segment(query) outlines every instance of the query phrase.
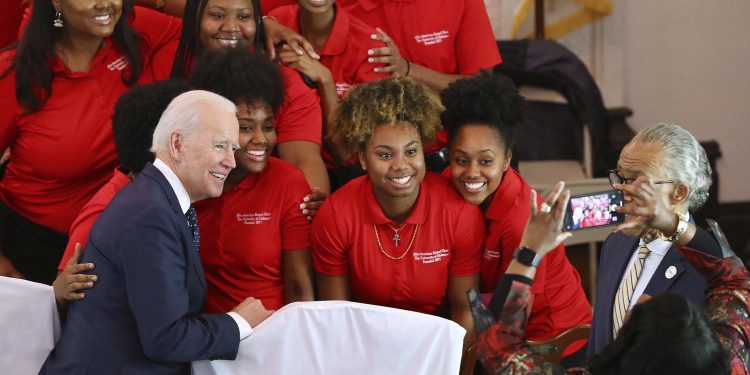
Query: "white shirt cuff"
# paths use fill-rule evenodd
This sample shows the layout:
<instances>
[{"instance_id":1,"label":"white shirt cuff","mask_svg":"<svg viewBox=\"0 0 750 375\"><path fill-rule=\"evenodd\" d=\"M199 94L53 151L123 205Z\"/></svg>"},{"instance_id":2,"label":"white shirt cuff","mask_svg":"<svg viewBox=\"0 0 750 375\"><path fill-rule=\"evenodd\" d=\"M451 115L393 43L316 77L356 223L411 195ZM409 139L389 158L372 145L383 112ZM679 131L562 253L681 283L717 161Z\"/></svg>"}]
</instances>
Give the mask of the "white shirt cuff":
<instances>
[{"instance_id":1,"label":"white shirt cuff","mask_svg":"<svg viewBox=\"0 0 750 375\"><path fill-rule=\"evenodd\" d=\"M236 312L229 312L226 314L234 319L238 327L239 331L239 337L241 341L251 335L252 331L252 328L249 323Z\"/></svg>"}]
</instances>

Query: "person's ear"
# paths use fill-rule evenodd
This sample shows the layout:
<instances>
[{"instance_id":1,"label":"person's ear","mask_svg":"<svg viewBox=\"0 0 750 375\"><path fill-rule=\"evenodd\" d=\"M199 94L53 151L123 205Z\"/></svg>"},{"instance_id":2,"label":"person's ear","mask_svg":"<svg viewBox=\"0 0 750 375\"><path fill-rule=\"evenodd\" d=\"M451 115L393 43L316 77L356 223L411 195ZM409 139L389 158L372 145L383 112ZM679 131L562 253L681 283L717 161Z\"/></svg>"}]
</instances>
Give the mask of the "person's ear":
<instances>
[{"instance_id":1,"label":"person's ear","mask_svg":"<svg viewBox=\"0 0 750 375\"><path fill-rule=\"evenodd\" d=\"M365 152L363 150L359 150L358 153L359 160L361 167L364 171L367 171L367 165L365 156Z\"/></svg>"},{"instance_id":2,"label":"person's ear","mask_svg":"<svg viewBox=\"0 0 750 375\"><path fill-rule=\"evenodd\" d=\"M185 138L179 132L175 131L175 132L171 133L169 137L169 151L174 160L180 160L182 155L184 151L185 142Z\"/></svg>"},{"instance_id":3,"label":"person's ear","mask_svg":"<svg viewBox=\"0 0 750 375\"><path fill-rule=\"evenodd\" d=\"M51 4L55 10L56 12L60 12L61 7L60 6L60 0L51 0Z\"/></svg>"},{"instance_id":4,"label":"person's ear","mask_svg":"<svg viewBox=\"0 0 750 375\"><path fill-rule=\"evenodd\" d=\"M504 165L503 168L503 172L507 171L508 167L509 168L511 160L512 160L512 152L509 148L506 152Z\"/></svg>"},{"instance_id":5,"label":"person's ear","mask_svg":"<svg viewBox=\"0 0 750 375\"><path fill-rule=\"evenodd\" d=\"M677 205L683 203L687 198L689 194L690 190L688 186L684 184L680 183L676 183L670 195L670 200L673 205Z\"/></svg>"}]
</instances>

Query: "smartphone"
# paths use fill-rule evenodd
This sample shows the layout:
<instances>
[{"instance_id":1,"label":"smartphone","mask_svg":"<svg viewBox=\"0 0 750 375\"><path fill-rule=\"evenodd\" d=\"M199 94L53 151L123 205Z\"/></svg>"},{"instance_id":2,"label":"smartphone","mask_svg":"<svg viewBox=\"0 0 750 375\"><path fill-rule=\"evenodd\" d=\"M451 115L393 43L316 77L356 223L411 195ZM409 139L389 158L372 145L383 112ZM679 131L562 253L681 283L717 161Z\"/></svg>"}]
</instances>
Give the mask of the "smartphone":
<instances>
[{"instance_id":1,"label":"smartphone","mask_svg":"<svg viewBox=\"0 0 750 375\"><path fill-rule=\"evenodd\" d=\"M617 190L611 190L609 191L597 192L571 196L567 207L563 225L563 231L571 231L619 224L623 222L624 214L615 212L615 208L624 204L622 192Z\"/></svg>"}]
</instances>

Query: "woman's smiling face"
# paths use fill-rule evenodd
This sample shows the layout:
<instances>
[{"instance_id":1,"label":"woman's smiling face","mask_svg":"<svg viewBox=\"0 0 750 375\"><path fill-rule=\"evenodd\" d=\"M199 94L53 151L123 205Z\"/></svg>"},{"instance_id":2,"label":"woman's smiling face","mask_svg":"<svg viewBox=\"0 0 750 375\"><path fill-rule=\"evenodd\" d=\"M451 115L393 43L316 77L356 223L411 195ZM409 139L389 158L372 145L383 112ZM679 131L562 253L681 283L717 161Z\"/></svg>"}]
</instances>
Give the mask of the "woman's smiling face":
<instances>
[{"instance_id":1,"label":"woman's smiling face","mask_svg":"<svg viewBox=\"0 0 750 375\"><path fill-rule=\"evenodd\" d=\"M496 130L489 126L481 124L469 124L461 127L451 141L450 163L452 181L454 186L467 202L477 205L481 204L486 198L496 191L510 162L511 154L505 147Z\"/></svg>"},{"instance_id":2,"label":"woman's smiling face","mask_svg":"<svg viewBox=\"0 0 750 375\"><path fill-rule=\"evenodd\" d=\"M200 28L200 39L201 45L205 48L217 49L226 48L234 48L240 46L246 47L252 44L256 33L256 26L252 1L248 0L208 0L201 19Z\"/></svg>"}]
</instances>

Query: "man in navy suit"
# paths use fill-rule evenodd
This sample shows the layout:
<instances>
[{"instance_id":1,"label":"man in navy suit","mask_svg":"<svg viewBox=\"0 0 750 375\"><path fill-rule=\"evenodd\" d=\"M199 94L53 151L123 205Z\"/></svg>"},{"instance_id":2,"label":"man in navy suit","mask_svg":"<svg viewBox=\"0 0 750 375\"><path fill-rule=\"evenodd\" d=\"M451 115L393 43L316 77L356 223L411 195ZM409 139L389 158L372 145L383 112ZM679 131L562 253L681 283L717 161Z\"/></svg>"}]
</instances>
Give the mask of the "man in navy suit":
<instances>
[{"instance_id":1,"label":"man in navy suit","mask_svg":"<svg viewBox=\"0 0 750 375\"><path fill-rule=\"evenodd\" d=\"M156 157L133 181L118 193L93 226L83 261L95 263L99 282L86 294L86 300L71 303L66 324L61 339L41 370L43 374L91 373L96 374L133 373L190 374L190 361L210 359L235 359L241 339L250 335L252 328L270 315L259 300L248 298L227 314L202 314L206 285L199 257L199 233L191 202L221 195L225 178L235 165L233 152L238 148L238 124L235 106L225 98L205 91L183 93L172 101L162 116L154 133L152 149Z\"/></svg>"},{"instance_id":2,"label":"man in navy suit","mask_svg":"<svg viewBox=\"0 0 750 375\"><path fill-rule=\"evenodd\" d=\"M676 250L674 236L643 229L647 224L627 217L620 231L611 234L604 243L600 260L592 326L588 347L589 358L598 353L612 342L626 314L640 299L666 292L678 293L695 304L703 304L705 283L700 275ZM646 176L653 184L650 189L663 200L675 215L675 236L685 224L681 223L690 220L688 212L696 210L706 201L711 181L711 170L705 151L690 133L675 124L660 124L640 131L622 150L616 170L610 171L610 181L614 184L630 184L639 176ZM640 198L625 193L625 205Z\"/></svg>"}]
</instances>

